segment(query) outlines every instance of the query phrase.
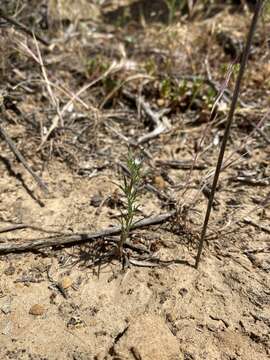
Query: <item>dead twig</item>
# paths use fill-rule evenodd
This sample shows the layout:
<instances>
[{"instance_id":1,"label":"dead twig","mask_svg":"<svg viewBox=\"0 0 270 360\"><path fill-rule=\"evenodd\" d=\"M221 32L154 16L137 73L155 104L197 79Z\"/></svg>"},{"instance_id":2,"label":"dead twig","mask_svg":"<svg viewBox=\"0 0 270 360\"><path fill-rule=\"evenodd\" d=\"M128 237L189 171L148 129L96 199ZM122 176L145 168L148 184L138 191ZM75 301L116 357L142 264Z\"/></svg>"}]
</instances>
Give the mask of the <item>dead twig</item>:
<instances>
[{"instance_id":1,"label":"dead twig","mask_svg":"<svg viewBox=\"0 0 270 360\"><path fill-rule=\"evenodd\" d=\"M2 9L0 9L0 18L2 18L8 22L9 23L13 25L18 29L30 36L33 37L33 31L31 30L23 24L12 18L8 16L4 13ZM44 45L47 46L51 45L49 43L49 42L40 36L39 35L35 35L36 39Z\"/></svg>"},{"instance_id":2,"label":"dead twig","mask_svg":"<svg viewBox=\"0 0 270 360\"><path fill-rule=\"evenodd\" d=\"M250 249L244 250L243 254L244 253L246 255L253 254L264 253L268 253L270 250L270 246L267 247L255 249Z\"/></svg>"},{"instance_id":3,"label":"dead twig","mask_svg":"<svg viewBox=\"0 0 270 360\"><path fill-rule=\"evenodd\" d=\"M99 231L95 233L88 233L68 235L63 237L57 236L58 237L53 237L37 239L32 240L19 243L13 242L9 242L0 244L0 254L23 251L31 251L42 248L51 247L56 247L68 245L76 243L80 243L90 241L112 235L116 235L121 233L121 229L120 225L115 227L109 228ZM148 226L159 224L169 220L175 215L175 211L170 212L159 215L145 219L136 222L132 228L132 230Z\"/></svg>"},{"instance_id":4,"label":"dead twig","mask_svg":"<svg viewBox=\"0 0 270 360\"><path fill-rule=\"evenodd\" d=\"M53 117L52 123L49 129L43 137L43 133L42 135L42 140L41 144L43 144L48 138L55 128L59 127L58 126L59 119L60 119L60 123L63 128L64 124L62 113L60 110L59 105L59 101L54 94L53 90L52 89L51 83L48 78L47 72L41 54L38 44L34 35L33 34L37 54L34 53L28 46L28 45L22 42L17 42L20 47L25 53L29 55L39 64L41 71L42 76L44 79L44 83L45 83L50 100L57 114L54 118Z\"/></svg>"},{"instance_id":5,"label":"dead twig","mask_svg":"<svg viewBox=\"0 0 270 360\"><path fill-rule=\"evenodd\" d=\"M126 143L129 145L127 146L132 146L136 148L139 148L140 150L147 158L152 159L152 155L141 145L137 144L135 140L130 139L120 132L108 124L104 124L106 128L110 130L111 132L117 136Z\"/></svg>"},{"instance_id":6,"label":"dead twig","mask_svg":"<svg viewBox=\"0 0 270 360\"><path fill-rule=\"evenodd\" d=\"M252 186L268 186L270 185L270 181L269 178L259 179L252 178L247 176L237 176L235 179L234 177L230 178L231 181L243 183Z\"/></svg>"},{"instance_id":7,"label":"dead twig","mask_svg":"<svg viewBox=\"0 0 270 360\"><path fill-rule=\"evenodd\" d=\"M157 166L162 166L169 167L174 169L189 170L191 169L196 170L203 170L207 168L207 165L203 163L199 163L193 164L192 161L188 161L172 160L157 160L156 163Z\"/></svg>"},{"instance_id":8,"label":"dead twig","mask_svg":"<svg viewBox=\"0 0 270 360\"><path fill-rule=\"evenodd\" d=\"M178 265L176 264L191 266L189 262L185 260L177 259L168 260L164 260L157 258L150 257L143 260L139 260L131 258L129 260L130 264L141 267L154 267L163 266Z\"/></svg>"},{"instance_id":9,"label":"dead twig","mask_svg":"<svg viewBox=\"0 0 270 360\"><path fill-rule=\"evenodd\" d=\"M144 187L145 189L157 195L160 200L168 202L173 202L173 199L165 193L164 192L159 190L154 186L153 185L148 183L149 184L145 184Z\"/></svg>"},{"instance_id":10,"label":"dead twig","mask_svg":"<svg viewBox=\"0 0 270 360\"><path fill-rule=\"evenodd\" d=\"M0 229L0 233L10 232L13 231L21 229L23 229L27 228L27 225L23 224L17 224L9 226L8 226L4 228Z\"/></svg>"},{"instance_id":11,"label":"dead twig","mask_svg":"<svg viewBox=\"0 0 270 360\"><path fill-rule=\"evenodd\" d=\"M27 163L20 151L17 149L14 143L5 130L0 126L0 133L4 139L8 144L10 148L16 157L22 164L25 168L31 175L43 191L48 192L48 190L47 186L43 181L31 168Z\"/></svg>"},{"instance_id":12,"label":"dead twig","mask_svg":"<svg viewBox=\"0 0 270 360\"><path fill-rule=\"evenodd\" d=\"M265 226L261 224L259 224L248 218L245 218L241 221L248 225L251 225L257 228L258 229L263 231L269 234L270 234L270 228Z\"/></svg>"},{"instance_id":13,"label":"dead twig","mask_svg":"<svg viewBox=\"0 0 270 360\"><path fill-rule=\"evenodd\" d=\"M254 140L252 136L256 134L256 129L260 129L263 128L265 122L269 116L270 112L270 111L267 111L261 119L254 127L254 128L250 134L246 136L242 141L241 139L241 145L239 146L235 149L224 159L223 164L221 168L221 171L223 171L231 166L244 161L246 157L244 157L247 153L243 153L239 156L238 154L236 159L232 159L234 155L236 155L242 147L246 146L251 145ZM192 203L196 202L205 185L209 182L214 175L215 169L214 170L210 170L206 176L202 179L200 188L197 191L191 202ZM188 184L184 185L181 186L185 189ZM268 184L264 183L261 185L264 186ZM232 178L231 180L233 181L236 179ZM265 180L264 178L263 183Z\"/></svg>"},{"instance_id":14,"label":"dead twig","mask_svg":"<svg viewBox=\"0 0 270 360\"><path fill-rule=\"evenodd\" d=\"M99 108L102 109L106 104L121 88L122 87L128 82L140 79L146 79L153 80L153 77L152 77L148 75L141 74L138 74L130 76L128 78L123 81L112 90L105 98L100 105Z\"/></svg>"},{"instance_id":15,"label":"dead twig","mask_svg":"<svg viewBox=\"0 0 270 360\"><path fill-rule=\"evenodd\" d=\"M10 232L23 229L30 228L30 229L42 232L44 232L52 234L58 234L67 235L59 231L55 230L49 230L33 225L27 224L23 224L13 224L4 228L0 229L0 233Z\"/></svg>"},{"instance_id":16,"label":"dead twig","mask_svg":"<svg viewBox=\"0 0 270 360\"><path fill-rule=\"evenodd\" d=\"M126 90L122 90L123 94L129 99L137 103L138 108L141 108L144 112L152 121L155 127L154 130L147 134L140 136L137 141L137 144L142 144L158 136L165 131L169 129L168 128L161 119L164 115L170 111L170 109L164 109L158 112L154 112L151 108L149 104L142 97L142 96L137 97L132 94L128 91Z\"/></svg>"}]
</instances>

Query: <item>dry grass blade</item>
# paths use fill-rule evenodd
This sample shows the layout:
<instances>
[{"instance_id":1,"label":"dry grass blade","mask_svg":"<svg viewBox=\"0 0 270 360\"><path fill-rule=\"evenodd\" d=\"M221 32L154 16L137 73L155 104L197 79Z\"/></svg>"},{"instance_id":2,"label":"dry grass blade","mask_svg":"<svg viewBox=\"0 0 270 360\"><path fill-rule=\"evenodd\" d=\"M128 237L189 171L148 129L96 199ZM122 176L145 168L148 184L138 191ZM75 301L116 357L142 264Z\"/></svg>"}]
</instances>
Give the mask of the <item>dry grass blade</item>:
<instances>
[{"instance_id":1,"label":"dry grass blade","mask_svg":"<svg viewBox=\"0 0 270 360\"><path fill-rule=\"evenodd\" d=\"M32 57L40 66L42 74L43 77L46 85L47 90L53 106L55 109L57 113L57 115L53 118L52 123L49 129L43 138L41 144L39 148L45 143L49 136L55 128L57 128L59 120L60 119L62 127L63 125L63 120L62 115L59 108L59 102L54 93L52 89L51 83L48 78L47 73L41 54L38 44L34 35L33 36L37 53L37 55L25 44L21 42L18 42L18 44L22 50Z\"/></svg>"},{"instance_id":2,"label":"dry grass blade","mask_svg":"<svg viewBox=\"0 0 270 360\"><path fill-rule=\"evenodd\" d=\"M39 47L35 35L33 34L34 41L36 48L38 58L38 62L41 68L42 74L46 84L47 90L52 102L53 106L56 108L57 112L59 112L59 108L57 99L53 92L50 82L48 78L47 73ZM60 114L59 115L60 117Z\"/></svg>"},{"instance_id":3,"label":"dry grass blade","mask_svg":"<svg viewBox=\"0 0 270 360\"><path fill-rule=\"evenodd\" d=\"M41 144L38 149L39 150L42 148L45 143L52 132L57 126L59 119L60 115L62 118L66 112L72 105L74 100L75 100L83 93L97 83L108 76L111 73L115 71L119 71L121 68L120 64L118 64L115 62L113 62L107 71L106 71L100 76L96 79L82 87L78 92L74 94L70 100L66 103L57 115L53 118L51 127L50 128L44 137Z\"/></svg>"}]
</instances>

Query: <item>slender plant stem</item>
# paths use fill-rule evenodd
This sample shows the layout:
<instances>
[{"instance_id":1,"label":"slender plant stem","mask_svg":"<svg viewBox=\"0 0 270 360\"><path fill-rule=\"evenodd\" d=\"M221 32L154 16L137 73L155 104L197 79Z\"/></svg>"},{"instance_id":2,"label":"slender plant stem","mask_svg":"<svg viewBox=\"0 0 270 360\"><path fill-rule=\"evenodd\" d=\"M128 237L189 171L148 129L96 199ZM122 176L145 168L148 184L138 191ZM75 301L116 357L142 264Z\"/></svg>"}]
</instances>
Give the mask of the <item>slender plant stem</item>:
<instances>
[{"instance_id":1,"label":"slender plant stem","mask_svg":"<svg viewBox=\"0 0 270 360\"><path fill-rule=\"evenodd\" d=\"M239 95L241 82L243 77L248 59L249 54L252 41L255 31L259 16L265 0L258 0L256 6L248 34L244 51L242 55L240 67L232 99L231 105L226 124L226 126L220 150L215 172L210 194L207 208L203 226L200 238L200 241L196 258L195 267L197 269L199 264L204 242L210 216L217 185L221 169L226 146L231 126Z\"/></svg>"}]
</instances>

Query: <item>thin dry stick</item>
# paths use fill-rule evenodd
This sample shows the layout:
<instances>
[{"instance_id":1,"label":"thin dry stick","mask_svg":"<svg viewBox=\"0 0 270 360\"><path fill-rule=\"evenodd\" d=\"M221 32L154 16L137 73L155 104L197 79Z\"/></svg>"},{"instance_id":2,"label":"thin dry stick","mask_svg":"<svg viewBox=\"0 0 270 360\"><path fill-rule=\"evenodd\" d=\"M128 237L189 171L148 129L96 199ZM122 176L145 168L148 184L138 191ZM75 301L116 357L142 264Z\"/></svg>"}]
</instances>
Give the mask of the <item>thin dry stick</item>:
<instances>
[{"instance_id":1,"label":"thin dry stick","mask_svg":"<svg viewBox=\"0 0 270 360\"><path fill-rule=\"evenodd\" d=\"M48 192L48 188L46 184L43 181L31 168L27 163L20 151L17 149L13 141L12 140L3 128L0 125L0 133L5 140L8 144L10 148L16 157L22 164L25 168L32 176L37 183L43 191Z\"/></svg>"},{"instance_id":2,"label":"thin dry stick","mask_svg":"<svg viewBox=\"0 0 270 360\"><path fill-rule=\"evenodd\" d=\"M166 114L168 111L166 108L158 112L154 112L150 106L149 103L145 102L143 98L141 96L138 98L130 93L129 91L125 90L123 90L123 94L128 98L134 101L136 101L137 105L138 108L142 108L147 116L152 120L155 125L155 126L154 130L147 134L143 135L138 138L137 143L139 145L144 143L159 135L164 132L167 128L163 122L162 120L162 116Z\"/></svg>"},{"instance_id":3,"label":"thin dry stick","mask_svg":"<svg viewBox=\"0 0 270 360\"><path fill-rule=\"evenodd\" d=\"M26 229L27 228L38 231L43 232L54 234L57 234L66 235L66 234L56 230L49 230L33 225L21 223L22 224L13 224L4 228L2 228L0 229L0 233L3 233L10 232L22 229Z\"/></svg>"},{"instance_id":4,"label":"thin dry stick","mask_svg":"<svg viewBox=\"0 0 270 360\"><path fill-rule=\"evenodd\" d=\"M33 36L33 32L23 24L10 17L5 14L4 13L2 9L0 9L0 18L2 18L8 22L13 25L20 30L29 35L32 37ZM41 42L43 44L47 46L51 45L49 43L49 42L44 39L38 35L35 35L37 40Z\"/></svg>"},{"instance_id":5,"label":"thin dry stick","mask_svg":"<svg viewBox=\"0 0 270 360\"><path fill-rule=\"evenodd\" d=\"M241 82L244 74L252 41L255 31L258 19L263 5L265 0L258 0L256 6L253 18L251 23L250 28L246 42L246 45L242 57L239 71L234 91L230 109L228 116L225 130L221 146L217 164L212 186L204 222L201 234L200 241L196 258L195 266L196 270L198 267L202 251L209 220L214 198L215 193L223 160L224 155L227 142L233 118L239 95Z\"/></svg>"},{"instance_id":6,"label":"thin dry stick","mask_svg":"<svg viewBox=\"0 0 270 360\"><path fill-rule=\"evenodd\" d=\"M259 224L255 222L251 219L247 218L245 218L244 217L243 222L249 225L252 225L260 230L261 230L268 233L269 235L270 233L270 228L261 224Z\"/></svg>"},{"instance_id":7,"label":"thin dry stick","mask_svg":"<svg viewBox=\"0 0 270 360\"><path fill-rule=\"evenodd\" d=\"M0 244L0 255L4 253L8 253L22 251L32 251L36 249L44 248L54 246L58 247L77 243L88 242L93 241L99 238L103 238L107 236L116 235L121 233L121 229L120 225L115 227L112 227L93 233L76 234L70 235L45 238L38 239L21 242L11 242L11 241ZM165 222L172 218L175 214L175 211L170 212L147 218L141 220L137 222L132 226L131 230L148 226L155 225Z\"/></svg>"}]
</instances>

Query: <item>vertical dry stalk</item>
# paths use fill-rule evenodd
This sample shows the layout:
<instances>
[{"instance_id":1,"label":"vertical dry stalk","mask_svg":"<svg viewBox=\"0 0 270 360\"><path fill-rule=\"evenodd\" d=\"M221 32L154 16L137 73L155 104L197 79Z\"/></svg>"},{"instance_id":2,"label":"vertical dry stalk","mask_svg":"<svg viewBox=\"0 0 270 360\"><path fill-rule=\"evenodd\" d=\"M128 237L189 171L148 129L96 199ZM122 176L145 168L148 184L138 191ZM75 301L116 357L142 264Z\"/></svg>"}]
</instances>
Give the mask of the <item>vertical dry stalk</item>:
<instances>
[{"instance_id":1,"label":"vertical dry stalk","mask_svg":"<svg viewBox=\"0 0 270 360\"><path fill-rule=\"evenodd\" d=\"M214 177L205 217L200 239L200 241L196 258L195 268L198 268L202 251L209 220L214 198L215 193L221 169L226 146L233 118L239 95L241 82L244 74L248 58L253 37L254 36L256 27L261 10L264 4L265 0L258 0L255 9L246 42L245 48L242 57L239 71L235 86L230 109L227 120L224 134L217 163Z\"/></svg>"}]
</instances>

